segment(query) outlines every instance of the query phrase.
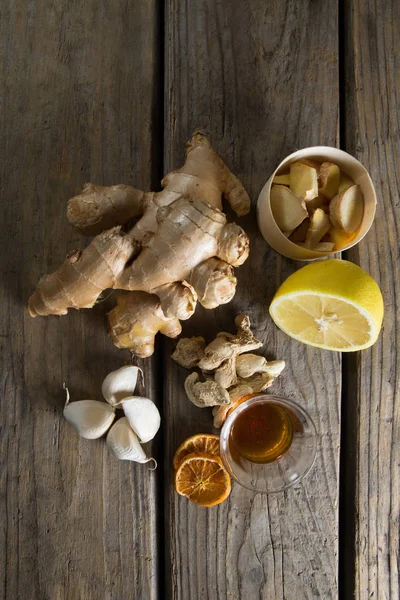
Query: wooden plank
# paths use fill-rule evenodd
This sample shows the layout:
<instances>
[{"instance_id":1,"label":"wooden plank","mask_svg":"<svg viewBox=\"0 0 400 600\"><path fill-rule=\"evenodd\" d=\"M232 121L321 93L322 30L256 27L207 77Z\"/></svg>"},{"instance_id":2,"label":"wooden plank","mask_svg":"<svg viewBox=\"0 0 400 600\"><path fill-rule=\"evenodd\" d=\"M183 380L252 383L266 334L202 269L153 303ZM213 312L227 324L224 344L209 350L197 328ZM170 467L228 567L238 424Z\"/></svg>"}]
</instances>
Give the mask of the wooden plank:
<instances>
[{"instance_id":1,"label":"wooden plank","mask_svg":"<svg viewBox=\"0 0 400 600\"><path fill-rule=\"evenodd\" d=\"M310 411L321 438L315 467L304 483L285 493L269 496L255 495L235 484L229 501L213 509L198 508L173 492L171 477L171 459L176 447L188 434L211 429L211 417L207 411L194 408L185 397L183 383L187 373L168 358L174 344L166 341L165 407L167 422L167 530L170 536L169 557L172 566L166 570L171 598L184 600L208 599L304 599L337 597L337 547L338 464L341 370L340 355L301 346L276 329L268 315L268 305L280 282L301 265L285 259L268 247L258 232L254 213L240 222L251 235L251 258L238 270L239 286L235 298L230 304L215 311L197 310L196 315L184 325L184 334L205 334L211 340L217 330L232 329L234 316L241 311L249 312L256 333L265 343L263 353L287 360L286 372L272 390L298 401ZM217 150L247 187L255 204L260 189L280 160L297 148L320 144L336 145L338 138L338 58L337 3L305 3L248 1L237 3L214 1L185 3L169 0L166 16L166 89L165 172L182 164L185 144L194 129L200 127L209 132Z\"/></svg>"},{"instance_id":2,"label":"wooden plank","mask_svg":"<svg viewBox=\"0 0 400 600\"><path fill-rule=\"evenodd\" d=\"M144 600L157 598L159 557L157 535L158 478L144 466L117 462L109 455L103 440L92 442L79 439L62 417L62 382L67 380L73 399L101 397L101 382L107 372L122 365L128 356L117 351L108 339L104 328L104 305L59 319L54 317L30 319L25 308L39 276L58 267L69 249L83 242L68 226L65 214L66 202L87 180L107 184L124 182L150 188L160 176L154 177L160 163L151 159L159 150L156 111L160 91L158 2L154 1L130 3L125 0L110 2L53 2L16 0L2 3L0 42L1 109L0 113L2 226L0 259L4 282L1 288L1 318L2 392L0 470L0 595L1 599L112 599L133 598ZM146 362L146 393L155 397L154 362Z\"/></svg>"},{"instance_id":3,"label":"wooden plank","mask_svg":"<svg viewBox=\"0 0 400 600\"><path fill-rule=\"evenodd\" d=\"M400 417L399 354L400 311L399 236L400 210L398 176L400 169L400 150L398 104L400 93L398 66L400 58L400 4L394 0L353 0L345 4L346 35L344 52L346 81L345 91L345 149L359 159L369 171L376 187L378 202L375 223L366 237L358 246L347 253L347 258L357 263L374 277L381 286L385 305L385 317L381 336L372 349L357 355L357 377L350 379L347 391L348 404L355 406L350 415L349 439L353 442L349 449L355 456L355 470L348 474L348 501L354 498L356 519L354 523L354 577L345 577L350 586L345 597L387 599L396 599L400 596L398 571L400 488L399 475L400 453Z\"/></svg>"}]
</instances>

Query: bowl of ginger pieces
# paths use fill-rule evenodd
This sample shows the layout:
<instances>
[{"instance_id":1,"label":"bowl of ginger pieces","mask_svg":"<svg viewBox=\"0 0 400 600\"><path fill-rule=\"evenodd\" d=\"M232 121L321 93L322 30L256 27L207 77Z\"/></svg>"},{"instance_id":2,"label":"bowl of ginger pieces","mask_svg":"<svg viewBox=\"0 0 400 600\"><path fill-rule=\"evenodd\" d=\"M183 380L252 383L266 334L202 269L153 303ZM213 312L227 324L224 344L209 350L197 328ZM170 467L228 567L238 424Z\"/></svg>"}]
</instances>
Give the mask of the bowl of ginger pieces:
<instances>
[{"instance_id":1,"label":"bowl of ginger pieces","mask_svg":"<svg viewBox=\"0 0 400 600\"><path fill-rule=\"evenodd\" d=\"M300 150L290 155L281 162L263 188L258 199L257 210L257 217L260 230L265 239L276 251L289 258L300 260L310 260L323 257L352 247L364 237L370 228L374 219L376 206L376 193L368 172L358 160L344 151L332 147L318 146Z\"/></svg>"}]
</instances>

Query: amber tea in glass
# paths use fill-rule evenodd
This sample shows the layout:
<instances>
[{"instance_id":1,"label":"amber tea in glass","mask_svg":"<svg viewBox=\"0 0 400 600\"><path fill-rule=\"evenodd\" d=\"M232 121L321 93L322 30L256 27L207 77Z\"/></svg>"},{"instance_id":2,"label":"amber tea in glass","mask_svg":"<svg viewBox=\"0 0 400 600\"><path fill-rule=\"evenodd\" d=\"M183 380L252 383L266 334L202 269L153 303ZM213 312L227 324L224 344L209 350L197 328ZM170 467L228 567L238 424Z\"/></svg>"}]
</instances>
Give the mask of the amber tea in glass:
<instances>
[{"instance_id":1,"label":"amber tea in glass","mask_svg":"<svg viewBox=\"0 0 400 600\"><path fill-rule=\"evenodd\" d=\"M272 402L261 404L255 404L249 407L239 415L232 426L229 443L232 451L252 462L259 463L266 463L274 461L286 453L291 445L293 437L293 426L290 414L287 410L279 404Z\"/></svg>"},{"instance_id":2,"label":"amber tea in glass","mask_svg":"<svg viewBox=\"0 0 400 600\"><path fill-rule=\"evenodd\" d=\"M305 410L293 401L272 395L255 395L246 398L229 414L222 428L220 439L220 447L221 457L229 473L243 486L256 491L270 493L284 490L301 480L312 467L316 455L317 439L314 424Z\"/></svg>"}]
</instances>

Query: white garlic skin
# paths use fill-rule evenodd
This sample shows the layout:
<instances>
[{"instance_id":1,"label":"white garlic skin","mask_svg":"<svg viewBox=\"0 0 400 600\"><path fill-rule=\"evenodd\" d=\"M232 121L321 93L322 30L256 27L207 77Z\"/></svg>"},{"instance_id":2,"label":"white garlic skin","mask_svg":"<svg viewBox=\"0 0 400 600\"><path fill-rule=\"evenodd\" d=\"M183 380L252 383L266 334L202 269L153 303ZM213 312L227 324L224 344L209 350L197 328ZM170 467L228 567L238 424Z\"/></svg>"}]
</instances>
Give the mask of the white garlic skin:
<instances>
[{"instance_id":1,"label":"white garlic skin","mask_svg":"<svg viewBox=\"0 0 400 600\"><path fill-rule=\"evenodd\" d=\"M64 417L74 428L81 437L87 439L97 439L103 436L113 423L115 416L115 411L113 407L106 403L93 400L83 400L70 403L68 398L63 413Z\"/></svg>"},{"instance_id":2,"label":"white garlic skin","mask_svg":"<svg viewBox=\"0 0 400 600\"><path fill-rule=\"evenodd\" d=\"M113 406L117 406L125 398L132 395L135 390L139 373L143 374L142 370L138 367L131 365L122 367L108 374L104 380L102 386L102 392L106 401Z\"/></svg>"},{"instance_id":3,"label":"white garlic skin","mask_svg":"<svg viewBox=\"0 0 400 600\"><path fill-rule=\"evenodd\" d=\"M122 407L126 417L128 419L130 426L139 438L141 443L145 443L153 439L160 428L161 418L157 407L152 400L143 397L133 396L124 399L122 402Z\"/></svg>"},{"instance_id":4,"label":"white garlic skin","mask_svg":"<svg viewBox=\"0 0 400 600\"><path fill-rule=\"evenodd\" d=\"M130 426L127 418L123 417L116 422L110 430L107 436L107 444L110 450L115 457L121 460L127 460L142 463L148 462L153 459L148 459L136 435Z\"/></svg>"}]
</instances>

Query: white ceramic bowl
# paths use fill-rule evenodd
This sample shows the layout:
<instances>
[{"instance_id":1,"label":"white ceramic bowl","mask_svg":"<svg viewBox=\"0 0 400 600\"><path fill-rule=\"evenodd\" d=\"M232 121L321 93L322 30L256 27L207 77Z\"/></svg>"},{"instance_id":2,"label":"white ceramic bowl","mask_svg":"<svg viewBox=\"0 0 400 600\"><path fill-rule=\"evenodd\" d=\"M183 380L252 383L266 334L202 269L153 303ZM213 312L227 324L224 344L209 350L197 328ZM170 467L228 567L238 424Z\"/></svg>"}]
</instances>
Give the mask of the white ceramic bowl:
<instances>
[{"instance_id":1,"label":"white ceramic bowl","mask_svg":"<svg viewBox=\"0 0 400 600\"><path fill-rule=\"evenodd\" d=\"M323 146L315 146L296 151L285 158L278 166L264 186L259 196L257 206L257 219L260 230L264 238L274 250L287 257L297 260L310 260L336 254L334 252L318 252L301 247L288 239L281 231L275 221L272 212L270 202L270 192L273 178L292 163L305 158L314 159L320 162L331 162L337 164L342 171L354 180L361 188L364 198L364 213L361 226L355 238L347 245L339 250L343 251L357 244L368 232L374 220L377 199L373 184L368 172L358 160L344 151L333 147Z\"/></svg>"}]
</instances>

